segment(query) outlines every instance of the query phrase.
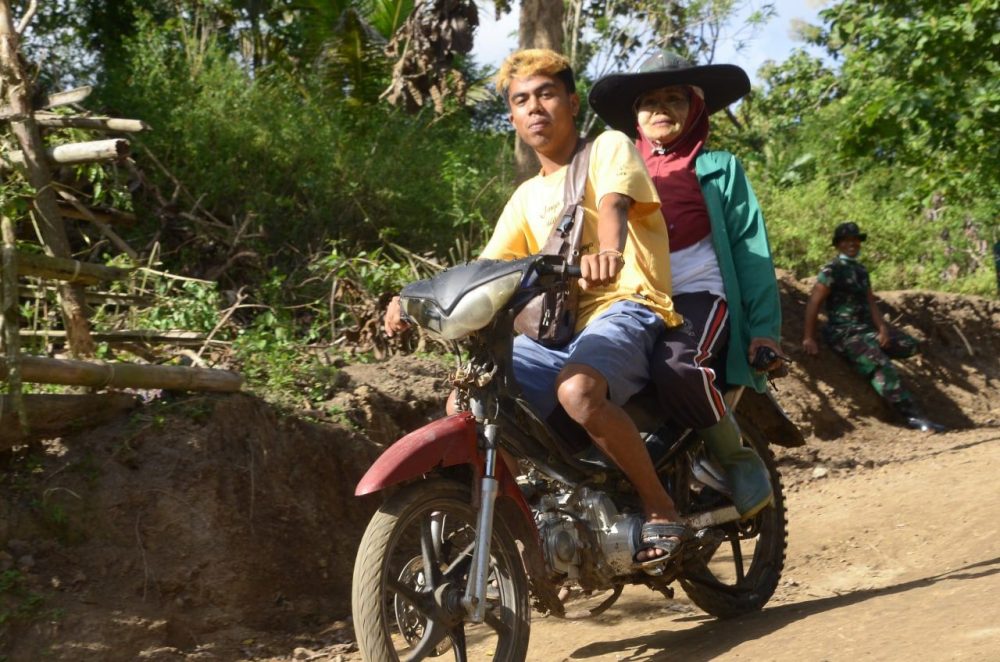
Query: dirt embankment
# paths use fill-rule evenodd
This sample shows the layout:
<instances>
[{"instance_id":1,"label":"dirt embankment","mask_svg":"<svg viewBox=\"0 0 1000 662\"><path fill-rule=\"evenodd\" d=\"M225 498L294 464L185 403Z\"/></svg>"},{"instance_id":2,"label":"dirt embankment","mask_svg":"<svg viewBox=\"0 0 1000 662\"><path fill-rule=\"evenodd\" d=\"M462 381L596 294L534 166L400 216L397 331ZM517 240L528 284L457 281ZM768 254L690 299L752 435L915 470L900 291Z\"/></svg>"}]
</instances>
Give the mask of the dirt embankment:
<instances>
[{"instance_id":1,"label":"dirt embankment","mask_svg":"<svg viewBox=\"0 0 1000 662\"><path fill-rule=\"evenodd\" d=\"M341 390L326 408L348 424L317 424L283 415L251 396L188 397L157 402L115 423L2 453L0 481L0 660L255 659L350 659L349 586L356 545L379 498L351 497L357 479L388 442L441 413L446 369L442 364L408 356L381 363L344 367ZM795 362L790 376L778 382L778 398L810 438L806 447L780 453L790 492L813 490L817 473L836 481L867 470L895 472L914 459L912 446L924 438L892 426L892 414L857 375L828 352L810 359L788 343ZM990 300L916 292L885 294L883 308L898 325L927 341L924 356L900 364L905 378L932 417L954 428L993 427L1000 421L1000 304ZM807 285L784 277L785 337L798 342ZM834 563L817 555L811 563ZM942 484L963 478L945 475Z\"/></svg>"}]
</instances>

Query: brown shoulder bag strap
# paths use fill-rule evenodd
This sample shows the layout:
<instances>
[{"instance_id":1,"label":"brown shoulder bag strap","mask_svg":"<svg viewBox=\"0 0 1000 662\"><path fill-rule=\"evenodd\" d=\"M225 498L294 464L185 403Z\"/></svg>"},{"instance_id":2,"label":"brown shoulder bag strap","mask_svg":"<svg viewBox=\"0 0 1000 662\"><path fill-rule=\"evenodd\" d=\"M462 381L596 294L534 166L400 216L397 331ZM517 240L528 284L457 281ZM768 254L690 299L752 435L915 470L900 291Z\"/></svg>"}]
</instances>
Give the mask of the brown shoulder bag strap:
<instances>
[{"instance_id":1,"label":"brown shoulder bag strap","mask_svg":"<svg viewBox=\"0 0 1000 662\"><path fill-rule=\"evenodd\" d=\"M564 191L564 208L559 221L553 231L553 236L557 236L568 244L570 249L567 257L569 264L577 264L579 260L579 249L583 228L583 209L582 205L589 168L589 160L592 142L581 138L578 142L575 153L567 169Z\"/></svg>"}]
</instances>

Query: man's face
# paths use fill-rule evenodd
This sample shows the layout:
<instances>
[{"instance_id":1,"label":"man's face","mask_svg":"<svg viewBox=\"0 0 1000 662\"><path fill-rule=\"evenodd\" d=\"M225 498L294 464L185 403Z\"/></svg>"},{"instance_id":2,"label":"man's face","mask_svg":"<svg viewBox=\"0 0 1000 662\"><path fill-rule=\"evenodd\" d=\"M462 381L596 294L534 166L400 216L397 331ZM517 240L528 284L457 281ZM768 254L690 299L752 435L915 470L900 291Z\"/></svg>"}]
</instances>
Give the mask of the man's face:
<instances>
[{"instance_id":1,"label":"man's face","mask_svg":"<svg viewBox=\"0 0 1000 662\"><path fill-rule=\"evenodd\" d=\"M538 74L529 78L512 78L508 92L510 119L519 137L534 150L544 155L561 151L569 144L576 142L576 130L574 119L579 109L579 97L575 94L570 94L561 80L552 76Z\"/></svg>"},{"instance_id":2,"label":"man's face","mask_svg":"<svg viewBox=\"0 0 1000 662\"><path fill-rule=\"evenodd\" d=\"M861 242L858 236L849 236L841 239L837 242L836 247L839 252L852 258L857 257L861 249Z\"/></svg>"}]
</instances>

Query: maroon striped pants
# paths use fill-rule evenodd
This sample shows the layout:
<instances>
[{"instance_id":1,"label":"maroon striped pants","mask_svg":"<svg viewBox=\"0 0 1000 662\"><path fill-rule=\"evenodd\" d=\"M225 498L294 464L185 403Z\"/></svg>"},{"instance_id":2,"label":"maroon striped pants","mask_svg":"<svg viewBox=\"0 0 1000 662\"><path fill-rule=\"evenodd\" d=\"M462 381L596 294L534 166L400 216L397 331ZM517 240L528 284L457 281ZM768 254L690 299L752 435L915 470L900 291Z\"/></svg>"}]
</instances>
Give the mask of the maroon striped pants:
<instances>
[{"instance_id":1,"label":"maroon striped pants","mask_svg":"<svg viewBox=\"0 0 1000 662\"><path fill-rule=\"evenodd\" d=\"M682 326L665 330L659 337L653 349L651 371L664 419L673 421L683 427L702 429L716 424L726 412L726 406L721 393L715 382L716 372L711 368L716 358L726 360L720 353L725 351L729 335L729 322L728 307L724 298L706 291L675 295L673 299L675 310L686 319Z\"/></svg>"}]
</instances>

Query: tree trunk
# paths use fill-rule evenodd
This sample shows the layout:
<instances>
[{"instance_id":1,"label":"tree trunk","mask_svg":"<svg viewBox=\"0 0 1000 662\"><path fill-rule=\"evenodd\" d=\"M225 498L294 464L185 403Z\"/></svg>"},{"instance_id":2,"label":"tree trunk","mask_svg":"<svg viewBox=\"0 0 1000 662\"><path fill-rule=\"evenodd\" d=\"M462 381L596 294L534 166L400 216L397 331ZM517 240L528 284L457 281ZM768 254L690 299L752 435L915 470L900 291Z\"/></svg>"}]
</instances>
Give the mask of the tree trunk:
<instances>
[{"instance_id":1,"label":"tree trunk","mask_svg":"<svg viewBox=\"0 0 1000 662\"><path fill-rule=\"evenodd\" d=\"M561 0L522 0L520 6L518 43L520 49L531 48L545 48L563 53L563 26L564 4ZM516 138L515 146L516 176L517 182L521 182L535 175L541 166L533 151L522 142L520 138Z\"/></svg>"},{"instance_id":2,"label":"tree trunk","mask_svg":"<svg viewBox=\"0 0 1000 662\"><path fill-rule=\"evenodd\" d=\"M8 105L19 119L11 122L11 128L23 152L29 182L35 190L34 215L47 253L53 257L71 258L71 252L63 221L58 210L50 169L45 156L45 147L34 119L31 103L30 79L25 75L19 51L19 36L15 30L9 0L0 0L0 71L7 94ZM90 329L82 286L64 282L59 287L61 307L71 353L78 356L91 356L94 352L94 345L89 333Z\"/></svg>"},{"instance_id":3,"label":"tree trunk","mask_svg":"<svg viewBox=\"0 0 1000 662\"><path fill-rule=\"evenodd\" d=\"M519 18L519 48L546 48L559 52L563 52L563 25L564 3L560 1L546 0L522 0Z\"/></svg>"}]
</instances>

